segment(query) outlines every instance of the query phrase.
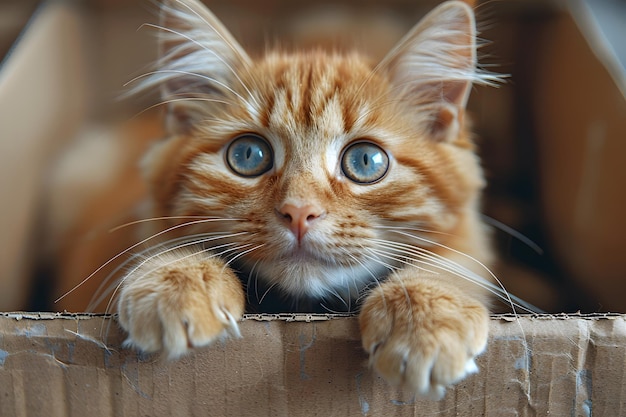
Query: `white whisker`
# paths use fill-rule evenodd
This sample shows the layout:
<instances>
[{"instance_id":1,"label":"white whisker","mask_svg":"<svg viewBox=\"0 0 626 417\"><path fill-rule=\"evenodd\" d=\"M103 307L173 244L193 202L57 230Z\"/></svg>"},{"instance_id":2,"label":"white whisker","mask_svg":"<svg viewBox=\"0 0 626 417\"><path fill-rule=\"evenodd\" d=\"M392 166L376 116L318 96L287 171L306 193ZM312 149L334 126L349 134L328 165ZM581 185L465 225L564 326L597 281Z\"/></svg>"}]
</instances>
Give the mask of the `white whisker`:
<instances>
[{"instance_id":1,"label":"white whisker","mask_svg":"<svg viewBox=\"0 0 626 417\"><path fill-rule=\"evenodd\" d=\"M109 282L111 278L115 276L131 262L138 258L143 258L147 253L154 252L157 248L164 247L167 249L158 254L168 253L173 250L179 249L190 246L198 245L221 239L226 239L242 235L248 234L248 232L242 232L231 234L226 234L219 232L212 232L193 235L172 239L141 251L119 265L104 279L94 294L94 298L98 297L95 301L91 301L87 309L90 311L102 302L108 295L111 290L111 287L102 293L104 286ZM179 245L178 242L186 242ZM175 243L177 246L170 246Z\"/></svg>"},{"instance_id":2,"label":"white whisker","mask_svg":"<svg viewBox=\"0 0 626 417\"><path fill-rule=\"evenodd\" d=\"M120 252L108 260L71 289L55 300L54 303L57 303L72 293L99 272L114 261L125 254L137 247L168 232L181 228L198 224L207 223L215 221L228 221L232 219L209 218L211 219L205 219L184 223L170 227L140 241Z\"/></svg>"},{"instance_id":3,"label":"white whisker","mask_svg":"<svg viewBox=\"0 0 626 417\"><path fill-rule=\"evenodd\" d=\"M385 229L398 230L411 231L429 234L435 234L449 236L453 235L447 232L415 227L401 226L390 226L380 225L376 225L371 227L375 229Z\"/></svg>"},{"instance_id":4,"label":"white whisker","mask_svg":"<svg viewBox=\"0 0 626 417\"><path fill-rule=\"evenodd\" d=\"M146 258L138 264L121 279L115 288L108 303L107 302L106 312L110 311L111 305L116 296L119 289L123 283L143 266L149 262L167 253L181 249L178 247L172 247ZM197 255L203 253L211 251L215 249L237 245L238 245L237 241L228 243L213 247L210 249L203 249L180 257L172 261L167 262L145 272L140 276L134 279L139 280L148 275L158 270L159 269L181 261ZM227 252L227 249L221 253L209 256L209 258L219 256L223 253Z\"/></svg>"},{"instance_id":5,"label":"white whisker","mask_svg":"<svg viewBox=\"0 0 626 417\"><path fill-rule=\"evenodd\" d=\"M529 312L541 311L535 307L512 295L507 291L502 283L492 271L485 265L477 259L467 254L450 247L429 239L398 230L391 230L392 232L414 239L424 242L431 245L443 248L472 261L482 268L493 278L497 285L494 284L468 269L463 267L457 263L418 246L411 246L412 250L425 251L432 256L444 261L449 265L453 264L463 272L460 276L482 286L486 289L490 289L493 294L498 296L507 302L511 307L514 314L516 314L515 307L521 308Z\"/></svg>"},{"instance_id":6,"label":"white whisker","mask_svg":"<svg viewBox=\"0 0 626 417\"><path fill-rule=\"evenodd\" d=\"M156 217L137 220L126 223L115 227L109 230L110 233L131 226L148 222L152 222L166 220L173 220L196 219L212 220L235 221L241 221L245 219L232 218L224 219L215 217L203 216L162 216L160 217Z\"/></svg>"},{"instance_id":7,"label":"white whisker","mask_svg":"<svg viewBox=\"0 0 626 417\"><path fill-rule=\"evenodd\" d=\"M135 82L143 78L151 77L155 75L164 74L171 74L186 75L203 79L221 86L241 100L246 106L250 106L248 102L243 97L230 87L224 83L212 77L188 71L169 69L162 70L157 70L145 73L136 77L124 84L125 87L130 84ZM198 98L191 97L191 98L174 99L166 101L169 103L179 101L183 101L192 99L194 101L203 101L218 102L226 104L232 104L223 100ZM149 108L144 111L150 110L150 106ZM163 104L162 102L157 105Z\"/></svg>"},{"instance_id":8,"label":"white whisker","mask_svg":"<svg viewBox=\"0 0 626 417\"><path fill-rule=\"evenodd\" d=\"M238 74L226 60L214 51L186 34L163 26L149 23L145 23L140 27L149 27L169 33L181 37L198 46L202 50L213 55L222 65L229 70L246 91L250 97L256 104L257 108L261 107L249 89L241 79ZM249 102L231 88L227 87L229 91L233 92L248 108L254 108ZM163 61L170 56L168 55L162 58ZM144 88L150 85L148 82ZM178 53L178 50L172 51ZM157 81L153 81L153 83L158 83ZM176 61L180 62L181 58ZM243 57L238 54L241 59ZM223 86L225 84L219 83ZM215 33L219 33L216 30Z\"/></svg>"},{"instance_id":9,"label":"white whisker","mask_svg":"<svg viewBox=\"0 0 626 417\"><path fill-rule=\"evenodd\" d=\"M227 261L224 266L225 269L227 267L238 258L244 256L249 253L262 247L266 245L264 244L260 244L252 248L245 251L243 251L239 253L235 256ZM248 245L245 246L249 246L249 243Z\"/></svg>"},{"instance_id":10,"label":"white whisker","mask_svg":"<svg viewBox=\"0 0 626 417\"><path fill-rule=\"evenodd\" d=\"M240 59L246 60L247 56L239 52L237 46L233 44L230 40L225 37L209 22L196 11L192 9L189 5L179 0L177 0L177 3L181 4L195 15L202 21L225 43L238 55ZM223 60L220 61L225 65L240 84L246 91L250 97L255 103L260 109L261 106L245 83L241 79L237 71L233 71L235 70Z\"/></svg>"},{"instance_id":11,"label":"white whisker","mask_svg":"<svg viewBox=\"0 0 626 417\"><path fill-rule=\"evenodd\" d=\"M350 306L351 308L349 301L350 301L349 299L347 303L346 301L337 291L337 290L330 288L328 288L327 292L332 295L336 298L350 311Z\"/></svg>"},{"instance_id":12,"label":"white whisker","mask_svg":"<svg viewBox=\"0 0 626 417\"><path fill-rule=\"evenodd\" d=\"M253 244L243 244L245 245L241 245L225 249L219 252L213 253L210 257L209 255L210 258L217 257L224 257L228 254L233 252L237 252L241 250L251 246ZM213 252L213 250L219 247L213 247L209 249L205 249L201 252Z\"/></svg>"},{"instance_id":13,"label":"white whisker","mask_svg":"<svg viewBox=\"0 0 626 417\"><path fill-rule=\"evenodd\" d=\"M469 270L456 263L445 258L438 259L434 256L440 256L435 254L428 255L420 253L416 254L409 251L403 251L395 248L395 251L404 255L407 259L401 259L394 256L390 253L376 248L374 251L381 256L395 260L409 266L415 267L426 272L438 275L439 273L425 268L421 265L425 265L436 268L462 279L467 280L484 289L491 292L498 297L506 301L506 299L501 293L501 289ZM420 256L420 258L411 257L412 254ZM433 261L425 261L424 258L432 260Z\"/></svg>"},{"instance_id":14,"label":"white whisker","mask_svg":"<svg viewBox=\"0 0 626 417\"><path fill-rule=\"evenodd\" d=\"M344 253L354 261L356 265L358 265L366 271L370 275L372 279L372 283L368 284L365 287L359 288L355 279L354 283L357 296L355 300L357 302L357 306L359 304L361 299L366 296L372 286L380 287L380 280L378 276L363 262L350 253L346 248L342 248ZM374 262L378 263L378 260L374 260ZM385 306L386 308L386 302L384 299ZM354 268L352 264L350 268ZM386 268L388 266L382 265Z\"/></svg>"},{"instance_id":15,"label":"white whisker","mask_svg":"<svg viewBox=\"0 0 626 417\"><path fill-rule=\"evenodd\" d=\"M278 282L275 282L269 286L264 293L260 299L258 299L258 293L257 295L258 305L262 304L262 303L265 298L274 287L278 285Z\"/></svg>"},{"instance_id":16,"label":"white whisker","mask_svg":"<svg viewBox=\"0 0 626 417\"><path fill-rule=\"evenodd\" d=\"M398 242L375 239L378 244L393 250L397 253L404 255L409 260L437 268L463 279L471 281L482 288L492 292L495 287L498 291L500 288L478 276L471 271L457 263L442 256L420 247L410 245ZM406 264L417 267L418 266L405 260L400 261ZM424 270L436 274L434 271ZM501 296L499 292L494 295ZM400 249L403 247L409 249ZM379 248L375 250L381 251Z\"/></svg>"},{"instance_id":17,"label":"white whisker","mask_svg":"<svg viewBox=\"0 0 626 417\"><path fill-rule=\"evenodd\" d=\"M254 277L255 288L255 294L258 301L258 270L255 269L258 265L261 259L257 259L257 261L253 264L248 273L248 278L246 284L246 296L248 300L248 303L250 303L250 290L252 281L253 273L255 277L255 279Z\"/></svg>"},{"instance_id":18,"label":"white whisker","mask_svg":"<svg viewBox=\"0 0 626 417\"><path fill-rule=\"evenodd\" d=\"M148 107L135 114L133 117L136 118L149 111L160 106L178 102L208 102L225 104L229 105L233 105L233 103L223 100L209 98L189 97L184 98L172 99L163 100Z\"/></svg>"},{"instance_id":19,"label":"white whisker","mask_svg":"<svg viewBox=\"0 0 626 417\"><path fill-rule=\"evenodd\" d=\"M379 286L380 282L376 274L375 274L361 261L353 255L345 248L340 248L342 252L353 260L356 265L358 265L366 271L370 276L374 282ZM357 295L360 289L356 281L357 280L353 280L354 288ZM351 269L354 270L354 265L350 265Z\"/></svg>"},{"instance_id":20,"label":"white whisker","mask_svg":"<svg viewBox=\"0 0 626 417\"><path fill-rule=\"evenodd\" d=\"M376 252L379 250L372 248L365 248L371 253L376 256L374 257L362 254L367 258L372 260L386 267L393 273L388 276L391 280L396 277L393 272L401 270L401 268L396 266L390 265L379 258L383 255ZM406 303L409 309L413 310L413 304L409 293L402 279L398 279L399 284L401 285ZM413 315L409 315L410 323L413 319ZM383 298L384 300L384 292L382 292ZM385 306L387 301L384 301ZM422 269L421 267L417 269ZM389 258L388 256L385 257Z\"/></svg>"},{"instance_id":21,"label":"white whisker","mask_svg":"<svg viewBox=\"0 0 626 417\"><path fill-rule=\"evenodd\" d=\"M406 256L408 252L403 253L407 259L405 259L398 257L394 254L390 252L377 248L370 248L370 252L375 254L395 261L402 264L415 267L426 272L434 274L438 274L437 272L427 269L420 265L415 265L414 263L407 260L418 261L420 264L428 266L440 267L439 265L427 262Z\"/></svg>"},{"instance_id":22,"label":"white whisker","mask_svg":"<svg viewBox=\"0 0 626 417\"><path fill-rule=\"evenodd\" d=\"M108 312L111 310L111 306L117 295L117 293L128 277L131 276L147 263L167 253L181 248L179 247L172 247L148 257L137 265L119 281L115 287L107 304L105 311ZM177 258L171 261L162 264L145 272L140 276L135 279L140 279L164 267L166 267L192 257L199 255L210 251L206 249L202 249ZM236 242L232 242L217 246L211 249L237 245ZM211 258L218 255L212 255L208 257Z\"/></svg>"},{"instance_id":23,"label":"white whisker","mask_svg":"<svg viewBox=\"0 0 626 417\"><path fill-rule=\"evenodd\" d=\"M381 265L390 271L396 271L400 269L396 266L387 263L381 260L380 258L368 255L364 253L360 254L366 258L371 260Z\"/></svg>"},{"instance_id":24,"label":"white whisker","mask_svg":"<svg viewBox=\"0 0 626 417\"><path fill-rule=\"evenodd\" d=\"M520 232L505 224L493 218L483 214L482 216L485 221L491 225L499 229L520 241L525 244L533 250L538 254L542 255L544 252L542 248L528 237L524 235Z\"/></svg>"}]
</instances>

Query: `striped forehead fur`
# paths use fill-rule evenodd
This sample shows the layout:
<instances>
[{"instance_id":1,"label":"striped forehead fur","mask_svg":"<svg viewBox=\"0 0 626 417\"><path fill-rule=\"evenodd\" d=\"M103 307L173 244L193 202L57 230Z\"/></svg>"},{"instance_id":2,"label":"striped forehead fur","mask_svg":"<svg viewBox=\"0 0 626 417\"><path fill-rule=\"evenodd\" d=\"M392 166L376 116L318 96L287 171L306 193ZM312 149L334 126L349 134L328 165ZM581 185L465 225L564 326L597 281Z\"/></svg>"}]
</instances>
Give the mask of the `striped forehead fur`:
<instances>
[{"instance_id":1,"label":"striped forehead fur","mask_svg":"<svg viewBox=\"0 0 626 417\"><path fill-rule=\"evenodd\" d=\"M212 104L244 107L251 116L259 116L263 110L255 83L262 82L267 74L255 70L259 63L252 60L211 12L192 1L175 0L167 3L163 9L162 25L148 25L159 29L163 51L155 70L137 78L132 92L161 88L164 101L185 101L187 105L209 114L213 108ZM377 67L369 73L386 75L396 79L395 88L396 92L419 85L453 81L462 81L478 84L494 84L501 78L497 75L477 69L474 22L470 24L467 32L466 16L453 8L444 11L446 25L434 25L428 21L423 21L407 34ZM340 80L347 74L353 65L363 65L367 60L354 54L346 56L320 53L306 53L285 54L268 52L262 62L280 64L286 70L304 60L304 69L319 65L321 57L325 66L323 74L332 78L333 69L326 69L337 65L335 72L342 71L333 78ZM429 102L429 98L425 97L422 101L426 106ZM450 39L463 39L453 44ZM297 96L290 97L296 100L301 97Z\"/></svg>"}]
</instances>

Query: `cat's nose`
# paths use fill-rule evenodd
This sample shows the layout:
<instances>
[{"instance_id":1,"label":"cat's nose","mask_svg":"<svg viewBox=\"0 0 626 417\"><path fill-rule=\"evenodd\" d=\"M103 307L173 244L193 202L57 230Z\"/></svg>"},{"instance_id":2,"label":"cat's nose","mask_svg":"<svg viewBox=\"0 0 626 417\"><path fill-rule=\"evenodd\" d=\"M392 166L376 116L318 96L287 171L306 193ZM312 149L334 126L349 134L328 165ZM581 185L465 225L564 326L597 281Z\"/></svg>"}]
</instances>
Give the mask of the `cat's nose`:
<instances>
[{"instance_id":1,"label":"cat's nose","mask_svg":"<svg viewBox=\"0 0 626 417\"><path fill-rule=\"evenodd\" d=\"M298 240L298 243L316 221L324 217L326 213L322 208L314 204L307 204L302 206L298 206L290 204L285 204L277 210L280 216L287 224L290 230Z\"/></svg>"}]
</instances>

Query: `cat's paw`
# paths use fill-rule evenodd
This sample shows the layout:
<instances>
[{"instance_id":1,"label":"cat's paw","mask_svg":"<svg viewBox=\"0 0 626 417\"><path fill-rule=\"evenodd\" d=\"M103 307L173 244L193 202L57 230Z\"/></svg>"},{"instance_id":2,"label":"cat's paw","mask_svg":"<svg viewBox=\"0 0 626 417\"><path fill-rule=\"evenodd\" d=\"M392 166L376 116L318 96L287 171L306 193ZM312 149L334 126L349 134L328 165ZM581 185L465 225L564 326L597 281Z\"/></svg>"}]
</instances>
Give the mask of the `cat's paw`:
<instances>
[{"instance_id":1,"label":"cat's paw","mask_svg":"<svg viewBox=\"0 0 626 417\"><path fill-rule=\"evenodd\" d=\"M370 365L391 384L437 400L444 395L446 386L453 384L478 370L474 358L485 350L488 336L488 313L483 304L454 288L436 281L416 279L403 281L395 280L384 283L370 294L365 301L359 316L363 347L370 354Z\"/></svg>"},{"instance_id":2,"label":"cat's paw","mask_svg":"<svg viewBox=\"0 0 626 417\"><path fill-rule=\"evenodd\" d=\"M231 270L215 259L199 259L192 257L181 260L163 262L161 258L162 265L144 265L127 277L121 288L118 304L119 323L129 333L125 345L136 348L147 353L161 351L170 359L175 359L187 353L193 348L204 346L226 335L240 336L237 322L243 314L245 306L245 296L240 282Z\"/></svg>"}]
</instances>

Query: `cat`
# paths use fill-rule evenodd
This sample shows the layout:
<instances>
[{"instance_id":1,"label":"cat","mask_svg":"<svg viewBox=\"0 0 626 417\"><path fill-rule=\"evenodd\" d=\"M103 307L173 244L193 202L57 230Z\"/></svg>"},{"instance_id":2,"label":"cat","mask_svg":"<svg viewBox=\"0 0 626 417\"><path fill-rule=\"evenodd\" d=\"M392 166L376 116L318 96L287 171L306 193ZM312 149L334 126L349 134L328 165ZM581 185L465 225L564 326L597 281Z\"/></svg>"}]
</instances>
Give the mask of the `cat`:
<instances>
[{"instance_id":1,"label":"cat","mask_svg":"<svg viewBox=\"0 0 626 417\"><path fill-rule=\"evenodd\" d=\"M357 311L363 346L374 369L391 384L439 399L447 386L478 370L474 358L486 349L492 283L487 267L494 261L487 229L480 220L480 196L485 183L464 110L473 84L493 85L499 77L477 69L475 24L472 8L458 0L443 3L421 20L376 66L357 52L326 52L318 49L294 52L273 51L253 60L206 7L196 0L169 0L162 5L159 68L138 79L137 91L160 89L165 111L166 138L150 148L142 163L153 216L143 224L155 227L143 244L162 238L162 242L136 255L116 290L120 325L128 332L127 345L144 352L162 352L172 360L228 334L239 335L238 321L246 311Z\"/></svg>"}]
</instances>

